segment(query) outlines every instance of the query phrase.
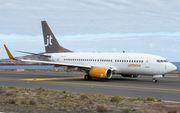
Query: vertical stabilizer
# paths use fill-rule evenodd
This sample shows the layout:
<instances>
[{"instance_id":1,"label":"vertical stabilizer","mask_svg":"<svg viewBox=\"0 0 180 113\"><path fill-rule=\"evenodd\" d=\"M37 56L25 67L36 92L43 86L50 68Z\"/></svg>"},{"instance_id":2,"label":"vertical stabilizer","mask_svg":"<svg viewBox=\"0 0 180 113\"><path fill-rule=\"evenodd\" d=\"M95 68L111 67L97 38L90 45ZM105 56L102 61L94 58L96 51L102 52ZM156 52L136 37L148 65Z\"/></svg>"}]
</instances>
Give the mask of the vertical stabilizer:
<instances>
[{"instance_id":1,"label":"vertical stabilizer","mask_svg":"<svg viewBox=\"0 0 180 113\"><path fill-rule=\"evenodd\" d=\"M53 33L46 22L47 21L41 21L42 25L43 36L44 38L44 42L46 53L50 53L65 52L73 52L69 50L64 48L61 46L60 45L57 40Z\"/></svg>"}]
</instances>

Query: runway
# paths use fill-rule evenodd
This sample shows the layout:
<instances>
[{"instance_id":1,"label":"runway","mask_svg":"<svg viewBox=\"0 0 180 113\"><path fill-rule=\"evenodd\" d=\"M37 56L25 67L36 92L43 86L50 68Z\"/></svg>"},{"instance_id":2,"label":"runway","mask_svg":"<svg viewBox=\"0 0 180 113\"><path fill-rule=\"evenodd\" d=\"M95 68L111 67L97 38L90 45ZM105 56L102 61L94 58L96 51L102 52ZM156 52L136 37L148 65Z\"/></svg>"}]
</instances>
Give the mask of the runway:
<instances>
[{"instance_id":1,"label":"runway","mask_svg":"<svg viewBox=\"0 0 180 113\"><path fill-rule=\"evenodd\" d=\"M168 101L175 101L180 102L180 77L166 77L158 79L158 83L152 83L152 77L148 76L143 76L136 78L126 78L119 76L115 76L111 79L110 80L98 79L94 79L90 81L85 81L84 78L84 74L80 73L61 73L39 72L27 72L5 71L0 71L0 85L7 86L27 87L30 88L40 87L53 89L58 90L64 90L74 92L87 93L106 94L113 95L117 95L129 97L153 97L156 99L160 99Z\"/></svg>"}]
</instances>

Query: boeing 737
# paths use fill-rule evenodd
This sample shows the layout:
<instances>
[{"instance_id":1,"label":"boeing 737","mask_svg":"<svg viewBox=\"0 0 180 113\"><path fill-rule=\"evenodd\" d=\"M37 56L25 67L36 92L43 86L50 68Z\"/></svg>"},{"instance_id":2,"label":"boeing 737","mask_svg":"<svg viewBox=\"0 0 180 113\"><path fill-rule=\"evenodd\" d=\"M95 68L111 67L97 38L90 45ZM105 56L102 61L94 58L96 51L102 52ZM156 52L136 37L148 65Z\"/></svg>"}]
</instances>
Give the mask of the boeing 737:
<instances>
[{"instance_id":1,"label":"boeing 737","mask_svg":"<svg viewBox=\"0 0 180 113\"><path fill-rule=\"evenodd\" d=\"M40 53L42 54L28 52L20 51L18 52L21 52L34 55L38 55L43 56L47 58L47 61L29 60L22 59L18 59L14 58L4 43L4 46L6 51L10 59L28 62L43 63L54 65L54 67L59 67L64 66L68 68L66 69L74 68L78 70L83 70L87 73L84 77L85 80L91 80L94 78L110 79L115 75L120 75L123 77L138 77L141 75L152 76L152 82L156 84L158 78L164 77L164 75L168 73L177 69L177 67L171 63L169 62L164 58L156 55L139 53L76 53L61 46L56 39L56 38L46 22L47 21L42 21L42 27L43 35L44 39L45 53Z\"/></svg>"}]
</instances>

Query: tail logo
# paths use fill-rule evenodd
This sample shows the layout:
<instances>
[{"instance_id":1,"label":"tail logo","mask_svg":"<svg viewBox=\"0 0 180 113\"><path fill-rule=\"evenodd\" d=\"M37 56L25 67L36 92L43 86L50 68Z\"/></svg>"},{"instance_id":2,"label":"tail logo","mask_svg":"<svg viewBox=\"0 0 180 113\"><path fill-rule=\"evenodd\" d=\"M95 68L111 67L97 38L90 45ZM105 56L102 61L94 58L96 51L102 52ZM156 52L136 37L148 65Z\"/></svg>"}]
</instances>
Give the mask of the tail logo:
<instances>
[{"instance_id":1,"label":"tail logo","mask_svg":"<svg viewBox=\"0 0 180 113\"><path fill-rule=\"evenodd\" d=\"M47 44L45 44L45 46L52 45L51 39L52 41L52 36L51 35L47 35Z\"/></svg>"}]
</instances>

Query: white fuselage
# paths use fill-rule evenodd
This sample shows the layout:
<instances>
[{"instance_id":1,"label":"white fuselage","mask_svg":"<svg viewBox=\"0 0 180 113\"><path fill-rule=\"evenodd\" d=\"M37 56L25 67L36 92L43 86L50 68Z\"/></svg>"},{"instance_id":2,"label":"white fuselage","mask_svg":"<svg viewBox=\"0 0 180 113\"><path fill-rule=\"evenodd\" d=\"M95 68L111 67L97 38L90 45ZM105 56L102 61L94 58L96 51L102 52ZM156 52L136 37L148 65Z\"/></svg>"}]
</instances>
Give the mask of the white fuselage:
<instances>
[{"instance_id":1,"label":"white fuselage","mask_svg":"<svg viewBox=\"0 0 180 113\"><path fill-rule=\"evenodd\" d=\"M54 53L50 54L51 56L51 58L49 60L57 62L66 63L76 65L86 65L94 67L107 67L111 69L116 73L123 74L127 74L146 75L162 75L168 73L177 69L177 67L171 63L166 60L165 58L155 55L148 54L134 53L69 53L66 52L62 53Z\"/></svg>"}]
</instances>

